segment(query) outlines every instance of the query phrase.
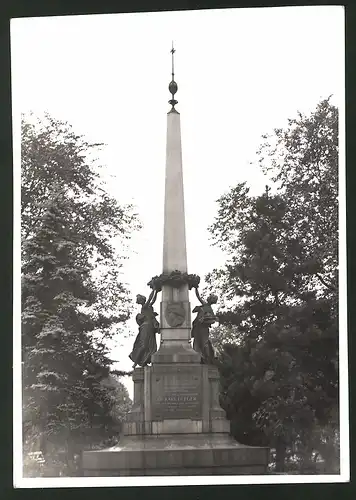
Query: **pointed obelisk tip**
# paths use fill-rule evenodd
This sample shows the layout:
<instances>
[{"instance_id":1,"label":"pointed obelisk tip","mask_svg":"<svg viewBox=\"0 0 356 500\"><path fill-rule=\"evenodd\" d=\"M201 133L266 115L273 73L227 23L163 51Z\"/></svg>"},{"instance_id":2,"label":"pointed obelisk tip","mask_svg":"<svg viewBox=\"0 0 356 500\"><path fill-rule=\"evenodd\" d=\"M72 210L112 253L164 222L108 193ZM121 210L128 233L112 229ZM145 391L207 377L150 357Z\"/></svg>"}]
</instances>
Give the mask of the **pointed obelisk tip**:
<instances>
[{"instance_id":1,"label":"pointed obelisk tip","mask_svg":"<svg viewBox=\"0 0 356 500\"><path fill-rule=\"evenodd\" d=\"M171 93L172 97L168 102L172 107L169 113L174 112L178 113L174 106L178 103L174 96L178 89L177 83L175 82L174 75L174 55L175 51L174 46L172 40L172 48L170 52L171 52L172 56L172 79L169 85L169 92Z\"/></svg>"}]
</instances>

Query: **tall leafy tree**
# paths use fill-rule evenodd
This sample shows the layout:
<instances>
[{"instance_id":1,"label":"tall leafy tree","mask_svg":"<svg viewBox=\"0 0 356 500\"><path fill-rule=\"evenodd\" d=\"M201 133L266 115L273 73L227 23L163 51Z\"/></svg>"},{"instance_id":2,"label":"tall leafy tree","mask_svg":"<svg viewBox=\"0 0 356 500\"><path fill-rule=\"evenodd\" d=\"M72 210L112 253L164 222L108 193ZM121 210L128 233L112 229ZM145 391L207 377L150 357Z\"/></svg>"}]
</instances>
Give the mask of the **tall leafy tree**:
<instances>
[{"instance_id":1,"label":"tall leafy tree","mask_svg":"<svg viewBox=\"0 0 356 500\"><path fill-rule=\"evenodd\" d=\"M109 318L105 334L110 335L110 323L118 324L128 318L128 293L120 278L124 260L127 256L127 242L133 230L139 228L137 216L130 205L121 205L107 193L107 184L102 175L104 169L99 161L98 156L103 144L90 143L83 137L76 134L70 124L57 120L45 113L43 120L31 115L22 118L21 169L21 227L23 243L32 237L35 233L45 210L48 197L59 189L63 189L68 199L73 200L69 219L71 226L78 234L81 247L81 258L84 263L95 264L96 273L93 277L100 297L93 306L97 315L101 317L103 334L105 318ZM26 261L27 255L22 244L22 260Z\"/></svg>"},{"instance_id":2,"label":"tall leafy tree","mask_svg":"<svg viewBox=\"0 0 356 500\"><path fill-rule=\"evenodd\" d=\"M121 207L108 195L100 181L99 168L89 154L99 146L88 142L75 134L68 124L56 121L47 115L42 123L31 118L22 122L22 333L24 412L24 442L35 442L43 454L48 457L51 446L63 449L68 473L73 473L73 458L80 448L109 438L116 426L112 411L115 402L112 388L102 383L109 376L111 362L104 340L116 333L129 316L129 304L126 288L119 278L124 256L119 253L113 242L115 235L122 248L131 231L139 226L131 207Z\"/></svg>"},{"instance_id":3,"label":"tall leafy tree","mask_svg":"<svg viewBox=\"0 0 356 500\"><path fill-rule=\"evenodd\" d=\"M219 312L221 325L215 334L215 341L222 346L227 331L230 346L226 345L221 357L222 389L222 403L228 411L236 437L247 443L268 443L277 449L277 469L283 470L288 449L298 453L302 464L312 456L312 435L329 425L337 434L338 420L338 317L337 286L338 205L337 201L338 157L338 112L329 100L323 100L309 117L299 113L298 118L289 121L287 129L276 129L273 135L264 137L265 141L259 151L259 160L262 170L271 177L269 181L273 188L256 197L251 197L245 184L240 184L220 198L217 218L210 229L215 242L227 252L228 260L224 269L214 270L208 277L208 281L226 300L226 307ZM319 445L324 447L320 431Z\"/></svg>"}]
</instances>

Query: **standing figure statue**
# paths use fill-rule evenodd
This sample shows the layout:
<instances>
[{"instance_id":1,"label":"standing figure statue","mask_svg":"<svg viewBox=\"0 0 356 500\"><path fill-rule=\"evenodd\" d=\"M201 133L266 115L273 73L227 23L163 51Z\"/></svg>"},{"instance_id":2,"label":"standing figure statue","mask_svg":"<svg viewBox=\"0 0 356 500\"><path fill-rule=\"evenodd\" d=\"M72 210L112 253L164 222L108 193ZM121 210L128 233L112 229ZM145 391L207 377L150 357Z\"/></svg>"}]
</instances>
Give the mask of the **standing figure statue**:
<instances>
[{"instance_id":1,"label":"standing figure statue","mask_svg":"<svg viewBox=\"0 0 356 500\"><path fill-rule=\"evenodd\" d=\"M202 362L204 364L214 364L216 358L215 355L214 350L209 338L209 329L213 323L214 323L218 320L211 306L217 302L217 296L211 295L208 297L206 302L202 300L196 287L196 295L201 304L200 306L196 306L193 311L198 313L192 324L192 331L191 335L194 340L193 343L193 349L201 354Z\"/></svg>"},{"instance_id":2,"label":"standing figure statue","mask_svg":"<svg viewBox=\"0 0 356 500\"><path fill-rule=\"evenodd\" d=\"M157 291L152 291L147 302L145 296L141 295L137 295L136 303L141 304L141 312L136 315L136 321L139 326L139 332L135 340L131 354L129 355L130 359L134 362L133 369L138 365L143 367L151 362L151 357L157 350L156 333L159 333L159 324L156 318L157 315L152 308L157 296Z\"/></svg>"}]
</instances>

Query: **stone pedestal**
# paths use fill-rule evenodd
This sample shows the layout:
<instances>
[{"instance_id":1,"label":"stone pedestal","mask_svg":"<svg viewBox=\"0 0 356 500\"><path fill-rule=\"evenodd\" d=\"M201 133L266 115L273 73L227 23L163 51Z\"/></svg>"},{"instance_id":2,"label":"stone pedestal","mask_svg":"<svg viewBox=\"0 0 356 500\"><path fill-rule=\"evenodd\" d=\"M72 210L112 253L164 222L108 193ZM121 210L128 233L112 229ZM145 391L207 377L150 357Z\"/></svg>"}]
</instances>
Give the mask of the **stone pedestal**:
<instances>
[{"instance_id":1,"label":"stone pedestal","mask_svg":"<svg viewBox=\"0 0 356 500\"><path fill-rule=\"evenodd\" d=\"M257 475L266 473L266 465L268 461L268 450L264 448L251 447L240 445L224 434L215 435L193 433L195 434L145 436L144 438L136 436L124 437L118 446L109 449L92 452L85 452L84 457L84 470L85 476L150 476L235 475Z\"/></svg>"},{"instance_id":2,"label":"stone pedestal","mask_svg":"<svg viewBox=\"0 0 356 500\"><path fill-rule=\"evenodd\" d=\"M155 476L160 475L265 474L268 462L268 448L242 446L229 435L229 424L219 404L218 395L218 383L219 375L216 367L194 363L158 363L149 367L136 369L133 374L134 388L134 401L132 410L128 415L124 427L124 434L118 446L105 450L85 452L82 457L85 476Z\"/></svg>"},{"instance_id":3,"label":"stone pedestal","mask_svg":"<svg viewBox=\"0 0 356 500\"><path fill-rule=\"evenodd\" d=\"M124 435L192 434L191 433L229 432L229 423L225 417L225 413L219 405L217 387L219 375L215 367L199 364L171 363L173 364L157 364L150 367L136 369L134 373L134 387L135 393L133 409L129 414L124 425Z\"/></svg>"}]
</instances>

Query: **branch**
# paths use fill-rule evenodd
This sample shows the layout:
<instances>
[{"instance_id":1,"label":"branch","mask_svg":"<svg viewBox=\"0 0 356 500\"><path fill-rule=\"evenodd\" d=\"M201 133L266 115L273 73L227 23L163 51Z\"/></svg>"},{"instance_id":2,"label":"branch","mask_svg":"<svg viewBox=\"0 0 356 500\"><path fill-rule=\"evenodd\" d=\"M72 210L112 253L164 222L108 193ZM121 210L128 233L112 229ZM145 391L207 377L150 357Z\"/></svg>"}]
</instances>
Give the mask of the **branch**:
<instances>
[{"instance_id":1,"label":"branch","mask_svg":"<svg viewBox=\"0 0 356 500\"><path fill-rule=\"evenodd\" d=\"M335 287L332 285L326 282L324 278L322 278L317 272L316 275L318 279L319 279L322 284L330 290L337 291L336 287Z\"/></svg>"},{"instance_id":2,"label":"branch","mask_svg":"<svg viewBox=\"0 0 356 500\"><path fill-rule=\"evenodd\" d=\"M111 375L115 375L120 377L125 376L131 376L133 372L132 370L128 372L123 370L111 370L110 373Z\"/></svg>"}]
</instances>

